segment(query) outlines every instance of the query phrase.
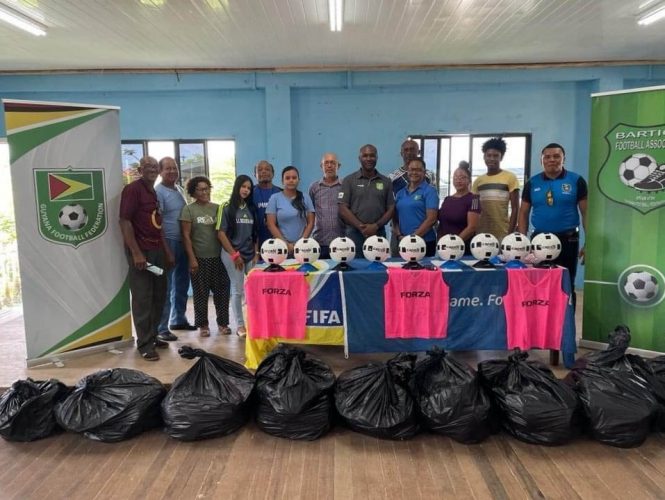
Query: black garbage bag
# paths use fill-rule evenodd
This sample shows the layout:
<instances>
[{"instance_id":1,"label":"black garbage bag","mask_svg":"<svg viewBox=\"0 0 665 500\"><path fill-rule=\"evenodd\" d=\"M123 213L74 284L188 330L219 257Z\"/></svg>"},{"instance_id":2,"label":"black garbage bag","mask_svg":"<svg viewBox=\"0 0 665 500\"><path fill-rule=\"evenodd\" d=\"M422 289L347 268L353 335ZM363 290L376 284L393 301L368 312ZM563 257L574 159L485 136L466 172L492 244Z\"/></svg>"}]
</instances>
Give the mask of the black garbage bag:
<instances>
[{"instance_id":1,"label":"black garbage bag","mask_svg":"<svg viewBox=\"0 0 665 500\"><path fill-rule=\"evenodd\" d=\"M409 388L409 381L413 375L416 355L401 353L385 363L374 362L346 371L339 376L335 389L335 405L338 413L346 424L355 431L384 439L402 440L412 438L419 430L414 401Z\"/></svg>"},{"instance_id":2,"label":"black garbage bag","mask_svg":"<svg viewBox=\"0 0 665 500\"><path fill-rule=\"evenodd\" d=\"M172 437L184 441L190 441L226 435L235 431L248 421L250 414L250 399L254 385L254 375L240 364L189 346L183 346L178 351L181 357L188 359L200 358L187 372L176 379L161 404L165 432Z\"/></svg>"},{"instance_id":3,"label":"black garbage bag","mask_svg":"<svg viewBox=\"0 0 665 500\"><path fill-rule=\"evenodd\" d=\"M585 425L593 438L605 444L618 447L632 447L642 445L663 410L656 397L665 402L665 390L649 365L638 356L625 354L631 340L629 328L620 324L609 336L608 348L604 351L595 352L577 361L565 379L568 384L574 387L580 398L584 412Z\"/></svg>"},{"instance_id":4,"label":"black garbage bag","mask_svg":"<svg viewBox=\"0 0 665 500\"><path fill-rule=\"evenodd\" d=\"M37 381L29 379L15 381L10 388L0 398L0 436L9 441L32 441L46 437L53 433L57 428L54 412L55 405L68 394L69 390L66 386L57 380Z\"/></svg>"},{"instance_id":5,"label":"black garbage bag","mask_svg":"<svg viewBox=\"0 0 665 500\"><path fill-rule=\"evenodd\" d=\"M321 361L306 354L303 350L282 344L265 358L256 371L256 392L257 400L256 423L265 433L289 439L312 440L320 438L331 428L332 416L332 389L336 379L331 368Z\"/></svg>"},{"instance_id":6,"label":"black garbage bag","mask_svg":"<svg viewBox=\"0 0 665 500\"><path fill-rule=\"evenodd\" d=\"M488 391L499 417L501 428L518 439L528 443L546 445L560 445L572 440L580 431L580 407L578 398L573 389L555 377L552 371L545 365L537 361L527 361L528 353L517 350L506 360L492 360L479 363L479 373L482 384Z\"/></svg>"},{"instance_id":7,"label":"black garbage bag","mask_svg":"<svg viewBox=\"0 0 665 500\"><path fill-rule=\"evenodd\" d=\"M424 427L434 432L448 436L462 443L478 443L489 437L490 400L480 384L478 374L469 366L456 360L436 346L433 350L427 352L427 357L417 363L412 381L412 391L420 420Z\"/></svg>"},{"instance_id":8,"label":"black garbage bag","mask_svg":"<svg viewBox=\"0 0 665 500\"><path fill-rule=\"evenodd\" d=\"M162 425L160 404L166 393L164 386L156 379L140 371L122 368L115 368L98 371L83 378L77 383L73 392L56 407L56 418L59 425L68 431L82 433L88 438L105 442L115 442L130 438L144 431Z\"/></svg>"}]
</instances>

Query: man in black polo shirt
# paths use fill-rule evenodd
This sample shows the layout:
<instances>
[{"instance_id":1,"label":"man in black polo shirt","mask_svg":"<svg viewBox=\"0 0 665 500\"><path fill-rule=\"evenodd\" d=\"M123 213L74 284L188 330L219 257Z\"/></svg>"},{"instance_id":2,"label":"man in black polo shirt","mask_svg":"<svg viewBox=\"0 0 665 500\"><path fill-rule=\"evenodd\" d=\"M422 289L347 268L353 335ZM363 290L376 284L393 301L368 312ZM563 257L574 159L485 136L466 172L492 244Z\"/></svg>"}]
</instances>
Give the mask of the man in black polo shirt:
<instances>
[{"instance_id":1,"label":"man in black polo shirt","mask_svg":"<svg viewBox=\"0 0 665 500\"><path fill-rule=\"evenodd\" d=\"M356 256L361 258L364 239L374 235L385 236L385 224L391 220L394 212L394 200L392 184L389 178L379 173L376 168L378 156L376 147L369 144L361 147L359 158L361 169L345 177L342 183L342 188L338 199L340 215L347 225L345 235L354 241L356 248Z\"/></svg>"}]
</instances>

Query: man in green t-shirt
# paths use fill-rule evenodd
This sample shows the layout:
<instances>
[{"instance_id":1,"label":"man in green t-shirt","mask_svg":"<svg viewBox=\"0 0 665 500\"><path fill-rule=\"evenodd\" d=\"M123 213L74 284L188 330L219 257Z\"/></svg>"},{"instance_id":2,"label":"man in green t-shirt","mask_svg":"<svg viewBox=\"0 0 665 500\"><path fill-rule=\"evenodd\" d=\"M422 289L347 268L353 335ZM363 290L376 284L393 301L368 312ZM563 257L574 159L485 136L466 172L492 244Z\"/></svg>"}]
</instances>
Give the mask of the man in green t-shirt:
<instances>
[{"instance_id":1,"label":"man in green t-shirt","mask_svg":"<svg viewBox=\"0 0 665 500\"><path fill-rule=\"evenodd\" d=\"M508 234L516 230L519 205L519 183L516 176L512 172L501 170L501 162L506 151L506 143L502 138L494 137L485 142L482 146L485 163L487 167L487 173L478 177L473 183L472 192L479 195L481 211L476 233L489 233L495 236L500 242Z\"/></svg>"}]
</instances>

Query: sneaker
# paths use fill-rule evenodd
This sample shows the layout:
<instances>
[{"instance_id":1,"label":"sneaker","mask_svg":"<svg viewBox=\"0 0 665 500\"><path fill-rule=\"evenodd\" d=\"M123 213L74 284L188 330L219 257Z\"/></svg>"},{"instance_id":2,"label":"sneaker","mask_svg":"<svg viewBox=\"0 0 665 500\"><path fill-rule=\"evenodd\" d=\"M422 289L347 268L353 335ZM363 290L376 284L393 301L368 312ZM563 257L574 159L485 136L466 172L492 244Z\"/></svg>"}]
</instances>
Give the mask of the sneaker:
<instances>
[{"instance_id":1,"label":"sneaker","mask_svg":"<svg viewBox=\"0 0 665 500\"><path fill-rule=\"evenodd\" d=\"M661 165L643 180L639 182L634 185L635 189L642 191L659 191L665 189L665 165Z\"/></svg>"},{"instance_id":2,"label":"sneaker","mask_svg":"<svg viewBox=\"0 0 665 500\"><path fill-rule=\"evenodd\" d=\"M161 349L167 348L169 347L169 343L163 340L162 341L159 337L155 339L154 346L157 348L163 348Z\"/></svg>"},{"instance_id":3,"label":"sneaker","mask_svg":"<svg viewBox=\"0 0 665 500\"><path fill-rule=\"evenodd\" d=\"M169 325L170 330L185 330L194 331L198 328L197 327L188 323L184 323L180 324L177 324Z\"/></svg>"},{"instance_id":4,"label":"sneaker","mask_svg":"<svg viewBox=\"0 0 665 500\"><path fill-rule=\"evenodd\" d=\"M163 341L174 341L178 340L178 337L170 331L166 331L158 334L158 339L162 340Z\"/></svg>"},{"instance_id":5,"label":"sneaker","mask_svg":"<svg viewBox=\"0 0 665 500\"><path fill-rule=\"evenodd\" d=\"M147 361L157 361L161 358L160 357L155 351L149 351L151 352L146 352L141 354L142 359L143 359Z\"/></svg>"}]
</instances>

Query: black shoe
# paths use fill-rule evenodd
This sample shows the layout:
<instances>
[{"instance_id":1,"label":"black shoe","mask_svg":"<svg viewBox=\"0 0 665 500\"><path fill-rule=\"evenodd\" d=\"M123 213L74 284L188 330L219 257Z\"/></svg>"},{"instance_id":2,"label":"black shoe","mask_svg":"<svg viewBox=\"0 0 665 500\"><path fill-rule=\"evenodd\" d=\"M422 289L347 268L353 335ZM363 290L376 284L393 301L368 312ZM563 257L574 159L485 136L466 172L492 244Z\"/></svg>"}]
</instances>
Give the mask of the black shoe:
<instances>
[{"instance_id":1,"label":"black shoe","mask_svg":"<svg viewBox=\"0 0 665 500\"><path fill-rule=\"evenodd\" d=\"M155 347L158 348L167 348L169 347L169 343L165 341L160 339L161 338L156 338L154 344Z\"/></svg>"},{"instance_id":2,"label":"black shoe","mask_svg":"<svg viewBox=\"0 0 665 500\"><path fill-rule=\"evenodd\" d=\"M197 327L188 323L185 323L181 324L177 324L169 325L170 330L188 330L192 331L197 330Z\"/></svg>"},{"instance_id":3,"label":"black shoe","mask_svg":"<svg viewBox=\"0 0 665 500\"><path fill-rule=\"evenodd\" d=\"M171 332L170 331L166 331L158 334L158 339L164 341L174 341L178 340L178 337Z\"/></svg>"}]
</instances>

